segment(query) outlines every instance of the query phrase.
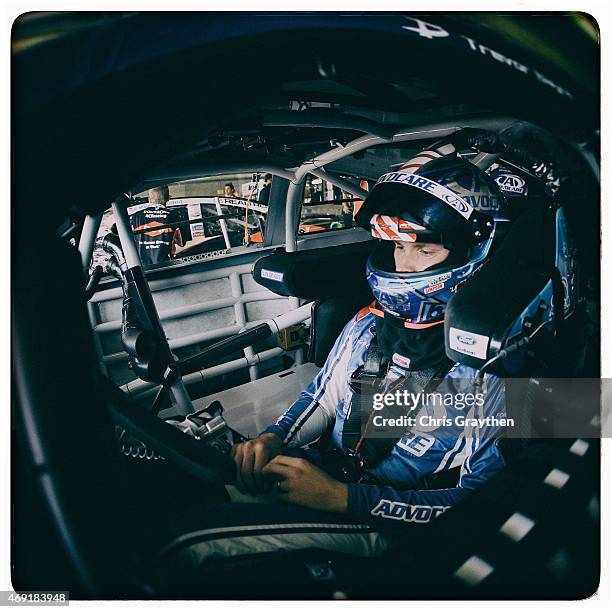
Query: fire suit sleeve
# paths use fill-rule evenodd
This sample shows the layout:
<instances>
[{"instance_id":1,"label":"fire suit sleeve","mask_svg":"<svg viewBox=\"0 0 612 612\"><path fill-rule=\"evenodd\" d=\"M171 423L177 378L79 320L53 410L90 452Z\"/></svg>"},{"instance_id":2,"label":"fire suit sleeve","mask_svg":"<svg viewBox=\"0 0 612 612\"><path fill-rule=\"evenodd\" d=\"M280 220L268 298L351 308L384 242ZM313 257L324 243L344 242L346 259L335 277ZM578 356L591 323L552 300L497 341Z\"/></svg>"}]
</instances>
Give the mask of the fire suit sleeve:
<instances>
[{"instance_id":1,"label":"fire suit sleeve","mask_svg":"<svg viewBox=\"0 0 612 612\"><path fill-rule=\"evenodd\" d=\"M348 513L360 520L389 519L395 521L423 523L428 522L463 499L470 492L486 482L504 467L505 462L495 442L500 432L499 424L506 415L504 386L501 380L491 377L488 382L487 397L484 408L479 414L473 412L467 415L482 418L482 423L477 425L471 424L464 426L462 434L465 438L465 451L456 487L441 489L398 489L393 486L361 484L350 483L348 491ZM421 482L422 478L432 473L433 466L422 459L416 463L418 473L416 477L406 478L406 482ZM403 467L408 471L409 463Z\"/></svg>"},{"instance_id":2,"label":"fire suit sleeve","mask_svg":"<svg viewBox=\"0 0 612 612\"><path fill-rule=\"evenodd\" d=\"M336 341L323 367L312 383L302 392L298 398L280 418L272 425L266 429L264 433L276 433L288 447L299 447L311 443L322 435L335 418L337 406L344 396L348 385L348 365L352 350L355 328L355 319L352 319L345 327Z\"/></svg>"},{"instance_id":3,"label":"fire suit sleeve","mask_svg":"<svg viewBox=\"0 0 612 612\"><path fill-rule=\"evenodd\" d=\"M452 488L424 490L398 490L392 487L352 483L348 485L348 513L360 520L371 521L376 518L388 519L396 521L424 523L428 522L463 499L469 492L482 484L503 468L504 462L492 438L481 444L463 465L458 485Z\"/></svg>"}]
</instances>

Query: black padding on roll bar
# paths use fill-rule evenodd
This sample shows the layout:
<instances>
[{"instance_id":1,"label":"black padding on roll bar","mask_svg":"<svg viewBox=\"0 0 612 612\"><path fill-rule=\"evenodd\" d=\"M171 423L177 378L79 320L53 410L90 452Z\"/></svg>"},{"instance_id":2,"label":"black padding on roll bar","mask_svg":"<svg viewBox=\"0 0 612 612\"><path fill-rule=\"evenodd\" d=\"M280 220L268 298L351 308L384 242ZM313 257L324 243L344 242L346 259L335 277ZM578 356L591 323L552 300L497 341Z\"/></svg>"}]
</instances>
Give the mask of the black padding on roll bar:
<instances>
[{"instance_id":1,"label":"black padding on roll bar","mask_svg":"<svg viewBox=\"0 0 612 612\"><path fill-rule=\"evenodd\" d=\"M373 240L346 245L336 246L290 253L279 251L261 258L254 263L253 277L259 284L280 295L318 300L336 296L354 295L372 299L370 290L366 280L365 271L366 261L377 242Z\"/></svg>"}]
</instances>

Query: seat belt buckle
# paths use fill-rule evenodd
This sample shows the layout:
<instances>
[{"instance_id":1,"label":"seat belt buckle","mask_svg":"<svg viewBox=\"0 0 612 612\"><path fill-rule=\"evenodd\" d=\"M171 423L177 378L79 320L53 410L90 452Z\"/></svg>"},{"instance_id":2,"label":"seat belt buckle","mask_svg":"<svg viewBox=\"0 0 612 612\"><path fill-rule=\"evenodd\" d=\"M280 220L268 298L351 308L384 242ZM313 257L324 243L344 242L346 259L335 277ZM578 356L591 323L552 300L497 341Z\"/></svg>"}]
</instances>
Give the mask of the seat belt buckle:
<instances>
[{"instance_id":1,"label":"seat belt buckle","mask_svg":"<svg viewBox=\"0 0 612 612\"><path fill-rule=\"evenodd\" d=\"M345 451L332 447L326 454L324 458L323 467L331 476L340 481L345 483L358 482L362 475L364 464L360 457L350 451Z\"/></svg>"}]
</instances>

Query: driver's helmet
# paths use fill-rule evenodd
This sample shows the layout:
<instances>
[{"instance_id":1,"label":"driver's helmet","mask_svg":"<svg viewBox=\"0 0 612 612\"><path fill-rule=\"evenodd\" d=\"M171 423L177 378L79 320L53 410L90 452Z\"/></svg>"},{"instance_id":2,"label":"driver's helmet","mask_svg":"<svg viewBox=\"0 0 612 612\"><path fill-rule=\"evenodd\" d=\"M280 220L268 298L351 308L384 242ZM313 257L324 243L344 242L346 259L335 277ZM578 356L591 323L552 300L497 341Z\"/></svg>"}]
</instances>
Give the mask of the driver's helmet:
<instances>
[{"instance_id":1,"label":"driver's helmet","mask_svg":"<svg viewBox=\"0 0 612 612\"><path fill-rule=\"evenodd\" d=\"M443 323L445 309L449 300L462 284L471 277L491 253L494 239L500 228L500 221L505 220L504 200L498 186L488 175L473 164L455 155L443 156L435 151L425 151L393 171L385 174L379 178L356 217L357 224L367 227L382 242L367 261L367 278L373 294L386 317L399 318L404 327L410 329L426 328ZM451 251L445 261L422 272L396 272L393 255L394 241L438 243Z\"/></svg>"}]
</instances>

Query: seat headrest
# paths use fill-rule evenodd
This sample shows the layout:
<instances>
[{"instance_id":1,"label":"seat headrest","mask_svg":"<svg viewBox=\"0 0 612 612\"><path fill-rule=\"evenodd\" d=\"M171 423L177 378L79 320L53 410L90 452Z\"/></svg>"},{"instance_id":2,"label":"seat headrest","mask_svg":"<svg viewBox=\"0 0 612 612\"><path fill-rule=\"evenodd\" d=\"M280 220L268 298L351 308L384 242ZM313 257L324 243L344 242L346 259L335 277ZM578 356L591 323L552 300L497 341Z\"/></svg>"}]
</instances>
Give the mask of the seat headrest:
<instances>
[{"instance_id":1,"label":"seat headrest","mask_svg":"<svg viewBox=\"0 0 612 612\"><path fill-rule=\"evenodd\" d=\"M476 368L480 368L519 335L528 317L548 319L553 327L563 315L563 285L557 266L557 225L555 211L547 208L535 208L525 212L513 224L497 250L483 266L450 300L446 309L445 324L446 353L450 359ZM500 360L491 371L510 375L522 367L520 351L511 358Z\"/></svg>"}]
</instances>

